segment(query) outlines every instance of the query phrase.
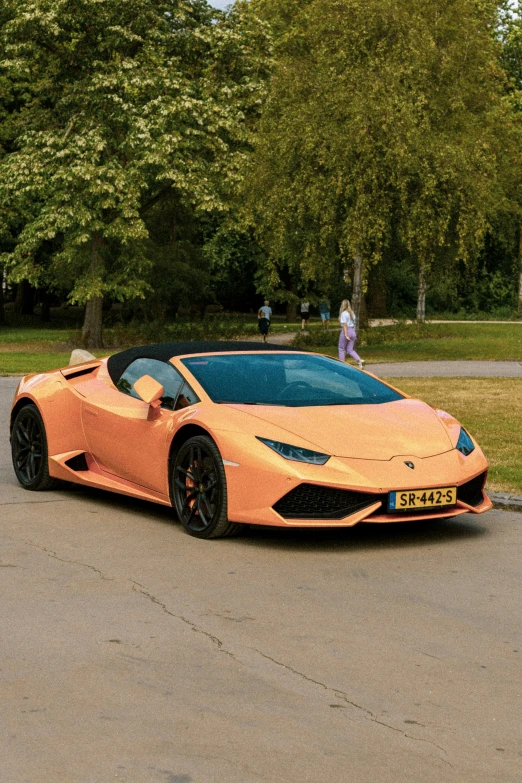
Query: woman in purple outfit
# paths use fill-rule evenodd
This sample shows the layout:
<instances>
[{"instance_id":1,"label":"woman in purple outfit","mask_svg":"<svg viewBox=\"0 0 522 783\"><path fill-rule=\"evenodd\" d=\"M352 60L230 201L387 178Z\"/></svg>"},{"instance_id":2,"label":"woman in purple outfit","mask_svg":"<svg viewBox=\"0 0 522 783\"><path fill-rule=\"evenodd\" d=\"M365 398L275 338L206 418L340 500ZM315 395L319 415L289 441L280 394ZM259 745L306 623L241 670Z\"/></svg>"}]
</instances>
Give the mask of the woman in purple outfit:
<instances>
[{"instance_id":1,"label":"woman in purple outfit","mask_svg":"<svg viewBox=\"0 0 522 783\"><path fill-rule=\"evenodd\" d=\"M356 338L356 333L355 329L356 323L356 318L349 300L346 299L342 301L339 314L339 319L341 327L339 342L339 359L344 362L347 354L355 360L356 360L360 369L364 368L364 362L354 350L354 345Z\"/></svg>"}]
</instances>

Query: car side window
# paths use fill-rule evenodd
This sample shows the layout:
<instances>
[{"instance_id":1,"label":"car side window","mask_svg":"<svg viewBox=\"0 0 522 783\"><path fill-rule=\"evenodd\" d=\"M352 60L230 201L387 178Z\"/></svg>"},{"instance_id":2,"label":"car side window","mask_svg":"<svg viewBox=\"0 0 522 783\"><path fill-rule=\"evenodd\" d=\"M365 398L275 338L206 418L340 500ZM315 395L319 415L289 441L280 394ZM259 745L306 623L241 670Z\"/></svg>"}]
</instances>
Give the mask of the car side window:
<instances>
[{"instance_id":1,"label":"car side window","mask_svg":"<svg viewBox=\"0 0 522 783\"><path fill-rule=\"evenodd\" d=\"M141 358L134 361L130 364L120 378L117 384L119 391L138 399L141 399L134 388L134 384L138 379L144 375L149 375L164 387L164 395L161 399L161 407L171 410L178 409L176 402L178 398L180 390L184 383L184 380L177 370L171 365L167 363L153 359Z\"/></svg>"},{"instance_id":2,"label":"car side window","mask_svg":"<svg viewBox=\"0 0 522 783\"><path fill-rule=\"evenodd\" d=\"M199 402L199 399L190 386L185 382L179 394L175 404L175 410L179 410L183 408L188 407Z\"/></svg>"}]
</instances>

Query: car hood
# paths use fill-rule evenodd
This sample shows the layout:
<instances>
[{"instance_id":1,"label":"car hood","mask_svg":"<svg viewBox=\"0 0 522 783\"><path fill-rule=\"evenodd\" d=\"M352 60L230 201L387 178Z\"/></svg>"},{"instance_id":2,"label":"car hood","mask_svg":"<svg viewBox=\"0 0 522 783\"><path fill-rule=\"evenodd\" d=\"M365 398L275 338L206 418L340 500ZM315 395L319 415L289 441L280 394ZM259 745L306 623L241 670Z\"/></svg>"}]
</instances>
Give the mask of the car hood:
<instances>
[{"instance_id":1,"label":"car hood","mask_svg":"<svg viewBox=\"0 0 522 783\"><path fill-rule=\"evenodd\" d=\"M367 459L388 460L399 455L414 456L421 458L432 456L449 451L454 447L448 431L433 409L422 401L412 399L403 400L380 404L297 407L236 405L230 406L260 420L259 437L264 435L261 422L265 421L289 433L290 443L292 434L313 443L319 450L334 456Z\"/></svg>"}]
</instances>

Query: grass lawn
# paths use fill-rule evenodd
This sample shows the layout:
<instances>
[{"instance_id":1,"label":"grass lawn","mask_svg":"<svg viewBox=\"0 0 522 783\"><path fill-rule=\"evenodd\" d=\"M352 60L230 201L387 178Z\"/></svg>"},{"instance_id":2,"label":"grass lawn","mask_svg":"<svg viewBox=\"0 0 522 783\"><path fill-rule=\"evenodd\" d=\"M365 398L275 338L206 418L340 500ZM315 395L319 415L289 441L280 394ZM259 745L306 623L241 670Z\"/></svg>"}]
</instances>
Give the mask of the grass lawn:
<instances>
[{"instance_id":1,"label":"grass lawn","mask_svg":"<svg viewBox=\"0 0 522 783\"><path fill-rule=\"evenodd\" d=\"M356 343L356 351L367 361L377 362L402 361L452 360L522 360L522 323L493 324L485 322L474 324L465 323L453 324L399 324L395 326L377 327L369 329L362 336L362 340ZM309 338L305 337L302 341L303 346L332 355L337 355L336 348L339 330L331 328L331 335L325 336L314 330Z\"/></svg>"},{"instance_id":2,"label":"grass lawn","mask_svg":"<svg viewBox=\"0 0 522 783\"><path fill-rule=\"evenodd\" d=\"M407 324L401 323L391 326L369 328L355 347L366 361L460 360L471 359L494 360L522 360L522 322L494 324L483 322L474 324L467 323L451 324ZM55 368L67 363L71 345L78 340L79 333L63 328L16 327L0 327L0 373L24 373ZM298 336L298 345L335 356L339 330L333 324L328 333L324 333L319 322L313 322L308 336ZM274 323L273 332L295 331L298 324ZM246 324L251 334L257 334L257 320L252 315L252 322ZM107 330L108 346L113 336L112 330ZM219 338L219 329L216 323L214 337ZM102 355L118 349L109 347ZM249 339L248 332L243 339Z\"/></svg>"},{"instance_id":3,"label":"grass lawn","mask_svg":"<svg viewBox=\"0 0 522 783\"><path fill-rule=\"evenodd\" d=\"M468 324L464 323L443 325L439 324L426 325L426 338L409 340L407 334L403 343L383 343L361 347L361 352L367 360L377 361L466 360L522 360L522 324L491 324L485 322L478 324Z\"/></svg>"},{"instance_id":4,"label":"grass lawn","mask_svg":"<svg viewBox=\"0 0 522 783\"><path fill-rule=\"evenodd\" d=\"M63 352L47 352L43 353L35 352L3 352L0 344L0 375L20 374L20 375L58 369L68 365L70 356L70 350ZM94 354L99 357L105 356L115 351L108 350L103 351L94 351Z\"/></svg>"},{"instance_id":5,"label":"grass lawn","mask_svg":"<svg viewBox=\"0 0 522 783\"><path fill-rule=\"evenodd\" d=\"M0 345L5 346L30 343L66 343L70 338L71 330L62 328L56 328L22 327L18 326L16 327L0 327ZM1 350L5 350L4 346Z\"/></svg>"},{"instance_id":6,"label":"grass lawn","mask_svg":"<svg viewBox=\"0 0 522 783\"><path fill-rule=\"evenodd\" d=\"M385 379L406 393L419 398L454 415L471 433L479 443L490 464L488 489L522 495L522 379L468 378L462 379L418 378Z\"/></svg>"}]
</instances>

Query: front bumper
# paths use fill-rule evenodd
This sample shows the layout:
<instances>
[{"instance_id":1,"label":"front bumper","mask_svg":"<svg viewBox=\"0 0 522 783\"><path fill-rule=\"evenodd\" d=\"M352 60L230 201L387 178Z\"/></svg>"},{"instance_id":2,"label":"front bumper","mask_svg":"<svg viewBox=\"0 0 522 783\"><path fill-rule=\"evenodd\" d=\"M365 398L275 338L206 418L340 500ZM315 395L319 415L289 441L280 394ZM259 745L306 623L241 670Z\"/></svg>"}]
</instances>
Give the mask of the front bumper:
<instances>
[{"instance_id":1,"label":"front bumper","mask_svg":"<svg viewBox=\"0 0 522 783\"><path fill-rule=\"evenodd\" d=\"M323 466L287 461L268 449L244 448L236 440L234 444L224 442L219 444L223 458L236 464L226 464L229 520L237 522L284 527L351 527L360 522L383 523L454 517L469 512L479 514L490 509L493 505L482 488L487 472L487 461L478 446L467 458L454 449L442 454L421 459L411 455L401 455L389 460L367 460L333 457ZM457 505L449 507L396 513L387 513L387 493L394 490L433 489L446 486L458 486ZM344 516L340 510L332 514L329 503L321 499L321 493L317 493L317 514L314 514L313 487L325 490L341 490L356 494L355 503L347 503ZM305 504L306 513L300 516L287 500L297 488L304 496L303 485L311 488L312 503ZM475 479L475 493L466 495L465 485ZM407 467L405 462L413 462L414 471Z\"/></svg>"}]
</instances>

